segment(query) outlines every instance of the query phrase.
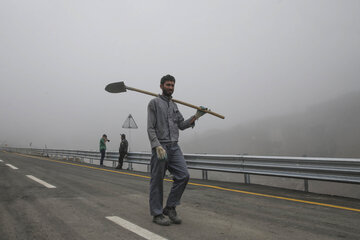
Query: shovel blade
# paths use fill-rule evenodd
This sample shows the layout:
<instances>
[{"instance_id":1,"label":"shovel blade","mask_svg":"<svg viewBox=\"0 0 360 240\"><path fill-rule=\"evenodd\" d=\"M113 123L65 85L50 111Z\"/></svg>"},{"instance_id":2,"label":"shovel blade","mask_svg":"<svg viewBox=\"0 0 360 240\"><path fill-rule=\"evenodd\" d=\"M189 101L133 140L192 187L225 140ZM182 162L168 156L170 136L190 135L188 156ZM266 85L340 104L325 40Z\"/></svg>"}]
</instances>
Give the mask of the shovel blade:
<instances>
[{"instance_id":1,"label":"shovel blade","mask_svg":"<svg viewBox=\"0 0 360 240\"><path fill-rule=\"evenodd\" d=\"M105 89L107 91L111 93L117 93L126 92L126 87L124 83L125 82L114 82L116 83L111 83L106 86Z\"/></svg>"}]
</instances>

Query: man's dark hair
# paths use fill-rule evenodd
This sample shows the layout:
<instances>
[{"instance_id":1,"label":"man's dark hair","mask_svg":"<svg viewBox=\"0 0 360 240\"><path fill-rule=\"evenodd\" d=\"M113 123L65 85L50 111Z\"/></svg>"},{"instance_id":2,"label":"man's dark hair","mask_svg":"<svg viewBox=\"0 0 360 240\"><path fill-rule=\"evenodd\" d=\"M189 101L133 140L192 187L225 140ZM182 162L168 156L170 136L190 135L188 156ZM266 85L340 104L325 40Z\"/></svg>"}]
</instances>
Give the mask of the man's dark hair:
<instances>
[{"instance_id":1,"label":"man's dark hair","mask_svg":"<svg viewBox=\"0 0 360 240\"><path fill-rule=\"evenodd\" d=\"M168 75L164 76L161 78L161 82L160 82L162 86L166 81L171 81L175 83L175 78L172 76L168 74Z\"/></svg>"}]
</instances>

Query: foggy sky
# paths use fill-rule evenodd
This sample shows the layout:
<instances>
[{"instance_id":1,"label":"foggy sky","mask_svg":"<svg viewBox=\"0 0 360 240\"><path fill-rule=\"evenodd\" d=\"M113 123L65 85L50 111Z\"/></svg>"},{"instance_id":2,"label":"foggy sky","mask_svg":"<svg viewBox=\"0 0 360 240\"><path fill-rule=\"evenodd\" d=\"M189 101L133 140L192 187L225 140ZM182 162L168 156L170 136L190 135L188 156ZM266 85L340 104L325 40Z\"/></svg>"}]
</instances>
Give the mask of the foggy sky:
<instances>
[{"instance_id":1,"label":"foggy sky","mask_svg":"<svg viewBox=\"0 0 360 240\"><path fill-rule=\"evenodd\" d=\"M43 148L45 144L50 148L97 150L100 137L105 132L111 141L108 145L108 150L117 150L120 140L120 133L128 134L129 130L120 128L127 117L131 113L140 129L131 131L131 151L150 151L146 130L146 107L152 97L133 92L111 94L104 91L105 86L112 82L123 81L129 86L160 93L159 82L162 75L171 74L176 78L174 98L198 105L204 105L225 116L225 121L207 114L199 120L194 129L189 129L181 133L181 142L214 130L228 130L235 125L272 116L301 111L313 105L360 89L360 1L343 0L249 1L45 1L38 0L29 1L0 1L0 143L13 146L28 147L31 141L33 147ZM183 106L178 106L185 118L190 117L196 110Z\"/></svg>"}]
</instances>

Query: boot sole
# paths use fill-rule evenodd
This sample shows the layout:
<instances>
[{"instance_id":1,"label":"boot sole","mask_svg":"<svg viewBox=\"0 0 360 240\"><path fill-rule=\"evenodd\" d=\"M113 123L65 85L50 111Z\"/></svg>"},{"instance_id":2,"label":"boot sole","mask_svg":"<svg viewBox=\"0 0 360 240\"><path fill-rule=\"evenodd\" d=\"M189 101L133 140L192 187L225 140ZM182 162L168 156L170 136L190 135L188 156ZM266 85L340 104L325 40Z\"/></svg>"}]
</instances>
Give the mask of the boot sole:
<instances>
[{"instance_id":1,"label":"boot sole","mask_svg":"<svg viewBox=\"0 0 360 240\"><path fill-rule=\"evenodd\" d=\"M171 222L171 223L176 224L181 224L182 222L182 220L177 221L173 221L168 215L169 214L163 213L165 216L168 216Z\"/></svg>"},{"instance_id":2,"label":"boot sole","mask_svg":"<svg viewBox=\"0 0 360 240\"><path fill-rule=\"evenodd\" d=\"M161 223L154 220L153 221L153 222L159 225L164 226L170 226L171 224L171 222Z\"/></svg>"}]
</instances>

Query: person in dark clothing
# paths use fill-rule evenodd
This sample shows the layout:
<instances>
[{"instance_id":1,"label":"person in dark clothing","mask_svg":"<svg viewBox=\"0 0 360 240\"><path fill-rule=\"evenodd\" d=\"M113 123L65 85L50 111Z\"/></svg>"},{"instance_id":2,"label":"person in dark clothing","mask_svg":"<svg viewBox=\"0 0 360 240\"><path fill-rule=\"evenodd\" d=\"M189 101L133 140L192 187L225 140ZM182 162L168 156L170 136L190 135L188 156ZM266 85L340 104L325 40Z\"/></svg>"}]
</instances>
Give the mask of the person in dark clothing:
<instances>
[{"instance_id":1,"label":"person in dark clothing","mask_svg":"<svg viewBox=\"0 0 360 240\"><path fill-rule=\"evenodd\" d=\"M106 147L106 142L110 142L111 141L107 139L107 135L105 134L103 134L102 138L100 140L100 147L99 145L101 155L100 162L100 166L103 166L103 161L105 157Z\"/></svg>"},{"instance_id":2,"label":"person in dark clothing","mask_svg":"<svg viewBox=\"0 0 360 240\"><path fill-rule=\"evenodd\" d=\"M180 200L189 180L189 175L183 153L178 145L179 129L182 130L195 126L195 121L206 112L197 110L196 114L185 120L179 110L176 104L172 100L172 94L174 90L175 78L170 75L165 75L160 82L160 87L163 93L149 102L148 109L147 130L152 150L152 155L150 163L151 167L150 194L149 200L150 208L150 213L153 217L153 222L166 227L172 223L180 224L181 220L177 214L175 207L180 204ZM164 209L163 206L163 179L167 169L173 176L173 184ZM168 220L164 215L169 216ZM207 108L200 107L205 110Z\"/></svg>"},{"instance_id":3,"label":"person in dark clothing","mask_svg":"<svg viewBox=\"0 0 360 240\"><path fill-rule=\"evenodd\" d=\"M125 134L121 134L121 141L119 149L119 158L118 167L117 165L116 169L122 169L123 164L123 160L125 156L128 152L128 141L126 140L126 136Z\"/></svg>"}]
</instances>

